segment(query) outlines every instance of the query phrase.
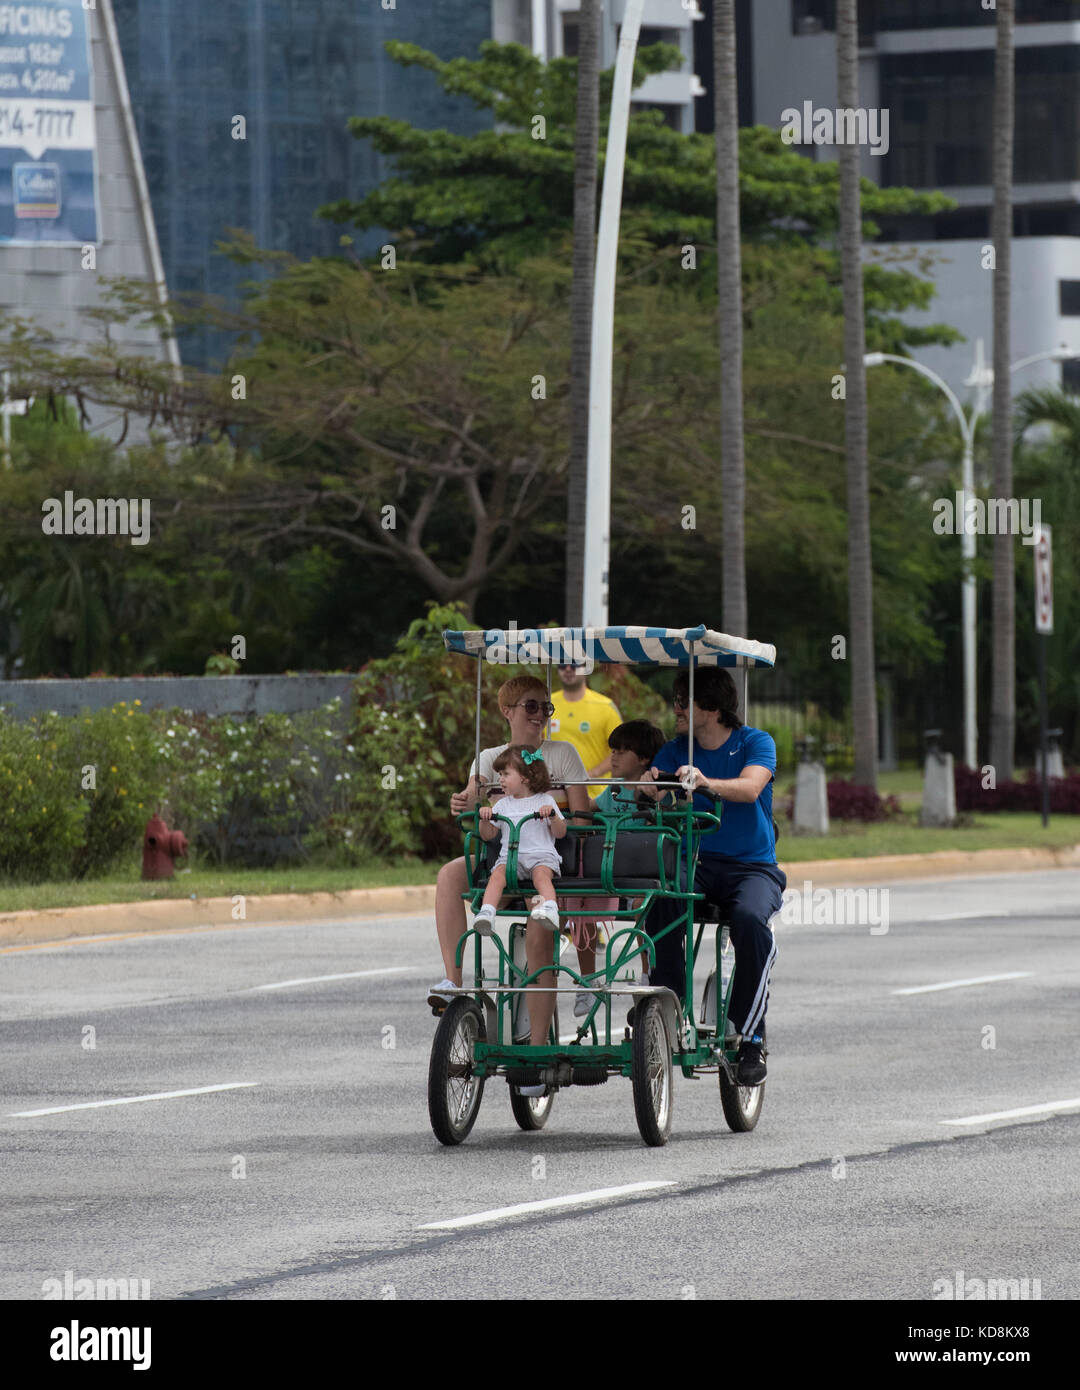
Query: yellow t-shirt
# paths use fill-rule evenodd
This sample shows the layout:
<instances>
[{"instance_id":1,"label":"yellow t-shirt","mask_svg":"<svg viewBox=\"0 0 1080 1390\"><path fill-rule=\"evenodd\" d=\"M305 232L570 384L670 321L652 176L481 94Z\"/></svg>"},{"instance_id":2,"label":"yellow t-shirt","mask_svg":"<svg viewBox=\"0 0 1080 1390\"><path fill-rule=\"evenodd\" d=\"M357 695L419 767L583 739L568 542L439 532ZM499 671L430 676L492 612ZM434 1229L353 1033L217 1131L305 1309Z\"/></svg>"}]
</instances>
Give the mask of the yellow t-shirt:
<instances>
[{"instance_id":1,"label":"yellow t-shirt","mask_svg":"<svg viewBox=\"0 0 1080 1390\"><path fill-rule=\"evenodd\" d=\"M550 738L568 741L577 749L587 770L602 762L610 752L608 741L610 733L624 721L612 699L586 687L583 697L576 701L567 700L562 690L552 691L551 700L556 710L550 721ZM604 790L604 782L588 787L590 797L597 797Z\"/></svg>"}]
</instances>

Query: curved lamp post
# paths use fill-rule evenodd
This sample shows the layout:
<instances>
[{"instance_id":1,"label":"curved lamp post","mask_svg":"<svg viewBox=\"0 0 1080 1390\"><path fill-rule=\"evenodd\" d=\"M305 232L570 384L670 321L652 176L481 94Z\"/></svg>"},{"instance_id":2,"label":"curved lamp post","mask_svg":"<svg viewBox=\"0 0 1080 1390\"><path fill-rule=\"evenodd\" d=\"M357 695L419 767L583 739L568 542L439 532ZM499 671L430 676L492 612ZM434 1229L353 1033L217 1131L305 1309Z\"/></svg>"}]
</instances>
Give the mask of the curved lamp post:
<instances>
[{"instance_id":1,"label":"curved lamp post","mask_svg":"<svg viewBox=\"0 0 1080 1390\"><path fill-rule=\"evenodd\" d=\"M889 353L873 352L865 354L864 363L868 368L890 362L909 367L930 380L944 392L959 423L963 440L962 480L961 485L963 528L961 534L963 563L962 600L964 744L964 763L973 769L977 764L976 650L976 593L973 563L976 552L975 532L969 532L966 522L967 497L974 495L973 458L975 429L984 394L992 384L992 370L981 367L981 340L973 382L977 388L976 402L970 418L966 415L955 393L941 376L913 359ZM1011 372L1043 360L1065 361L1080 357L1080 353L1062 347L1021 358L1010 366Z\"/></svg>"}]
</instances>

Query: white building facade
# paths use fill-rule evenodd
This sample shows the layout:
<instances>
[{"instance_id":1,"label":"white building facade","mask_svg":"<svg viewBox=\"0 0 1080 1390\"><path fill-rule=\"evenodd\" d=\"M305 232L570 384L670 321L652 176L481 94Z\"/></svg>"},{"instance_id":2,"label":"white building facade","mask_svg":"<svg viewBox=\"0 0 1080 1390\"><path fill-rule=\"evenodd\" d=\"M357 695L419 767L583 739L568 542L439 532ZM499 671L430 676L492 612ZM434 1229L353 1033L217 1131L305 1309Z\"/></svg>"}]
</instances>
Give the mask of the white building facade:
<instances>
[{"instance_id":1,"label":"white building facade","mask_svg":"<svg viewBox=\"0 0 1080 1390\"><path fill-rule=\"evenodd\" d=\"M929 254L939 292L929 312L905 314L913 322L945 321L959 329L968 341L949 348L919 348L918 359L943 376L964 400L979 338L991 353L992 275L990 248L991 166L995 13L965 0L873 0L860 4L859 106L888 113L889 147L882 155L862 149L862 175L880 184L941 191L957 201L957 211L939 217L882 221L883 240L866 252L908 250L913 263ZM1019 5L1015 33L1016 106L1013 204L1011 362L1062 347L1080 354L1080 7L1065 0L1028 0ZM836 107L836 0L775 0L753 6L753 107L755 123L782 128L785 111ZM1080 391L1080 360L1037 362L1013 375L1014 392L1034 385L1060 385ZM812 159L835 159L835 145L801 146Z\"/></svg>"},{"instance_id":2,"label":"white building facade","mask_svg":"<svg viewBox=\"0 0 1080 1390\"><path fill-rule=\"evenodd\" d=\"M704 14L693 0L645 0L638 46L662 41L680 48L684 60L679 70L652 75L634 92L633 109L658 109L672 128L686 134L695 130L694 99L705 94L705 88L694 70L693 25L704 20ZM501 42L519 42L544 59L577 55L580 0L492 0L492 37ZM600 49L600 68L614 67L626 0L605 0L602 10Z\"/></svg>"}]
</instances>

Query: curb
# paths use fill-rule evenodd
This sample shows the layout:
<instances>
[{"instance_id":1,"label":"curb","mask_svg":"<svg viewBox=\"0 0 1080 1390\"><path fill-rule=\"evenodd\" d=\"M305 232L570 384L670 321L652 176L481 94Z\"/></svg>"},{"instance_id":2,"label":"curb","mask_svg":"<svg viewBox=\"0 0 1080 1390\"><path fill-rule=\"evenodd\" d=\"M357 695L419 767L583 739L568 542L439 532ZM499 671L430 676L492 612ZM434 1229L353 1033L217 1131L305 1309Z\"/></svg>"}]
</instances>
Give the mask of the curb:
<instances>
[{"instance_id":1,"label":"curb","mask_svg":"<svg viewBox=\"0 0 1080 1390\"><path fill-rule=\"evenodd\" d=\"M973 851L946 851L917 855L876 856L859 859L806 861L780 864L791 885L798 880L807 879L824 886L846 883L903 881L917 879L931 880L940 877L1011 873L1063 868L1080 868L1080 844L1055 848L1026 848Z\"/></svg>"},{"instance_id":2,"label":"curb","mask_svg":"<svg viewBox=\"0 0 1080 1390\"><path fill-rule=\"evenodd\" d=\"M435 884L306 894L245 895L243 920L234 919L234 898L174 899L14 912L0 915L0 943L13 944L59 941L77 937L205 928L224 925L249 925L333 918L375 918L386 915L416 915L434 912Z\"/></svg>"},{"instance_id":3,"label":"curb","mask_svg":"<svg viewBox=\"0 0 1080 1390\"><path fill-rule=\"evenodd\" d=\"M0 943L19 945L94 936L115 935L327 919L376 919L383 916L421 915L434 913L435 884L304 894L245 895L243 920L235 919L233 897L157 900L0 914ZM779 862L791 888L805 879L822 886L856 883L882 883L959 876L1010 873L1080 867L1080 844L1056 848L1028 848L881 856L858 859Z\"/></svg>"}]
</instances>

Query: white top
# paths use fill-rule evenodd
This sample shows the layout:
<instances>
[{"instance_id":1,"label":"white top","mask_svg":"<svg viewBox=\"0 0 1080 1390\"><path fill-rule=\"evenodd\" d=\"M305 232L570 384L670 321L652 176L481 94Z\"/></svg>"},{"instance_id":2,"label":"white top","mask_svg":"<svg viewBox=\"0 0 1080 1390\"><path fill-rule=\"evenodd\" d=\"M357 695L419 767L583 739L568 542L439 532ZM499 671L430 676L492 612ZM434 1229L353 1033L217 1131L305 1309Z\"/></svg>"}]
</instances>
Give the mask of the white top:
<instances>
[{"instance_id":1,"label":"white top","mask_svg":"<svg viewBox=\"0 0 1080 1390\"><path fill-rule=\"evenodd\" d=\"M573 745L564 741L544 740L541 745L541 751L555 792L560 792L563 780L577 780L584 783L587 773L579 753ZM494 747L480 750L480 779L497 792L499 788L498 775L494 770L493 763L500 753L509 747L509 742ZM469 777L473 777L477 771L475 758L470 766Z\"/></svg>"},{"instance_id":2,"label":"white top","mask_svg":"<svg viewBox=\"0 0 1080 1390\"><path fill-rule=\"evenodd\" d=\"M532 820L521 826L518 846L518 858L523 867L537 862L560 863L551 821ZM494 813L519 823L524 817L532 815L546 805L551 805L558 813L558 808L551 794L547 792L521 798L504 795L494 804ZM502 838L498 863L507 862L510 826L499 825Z\"/></svg>"}]
</instances>

